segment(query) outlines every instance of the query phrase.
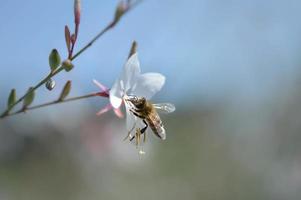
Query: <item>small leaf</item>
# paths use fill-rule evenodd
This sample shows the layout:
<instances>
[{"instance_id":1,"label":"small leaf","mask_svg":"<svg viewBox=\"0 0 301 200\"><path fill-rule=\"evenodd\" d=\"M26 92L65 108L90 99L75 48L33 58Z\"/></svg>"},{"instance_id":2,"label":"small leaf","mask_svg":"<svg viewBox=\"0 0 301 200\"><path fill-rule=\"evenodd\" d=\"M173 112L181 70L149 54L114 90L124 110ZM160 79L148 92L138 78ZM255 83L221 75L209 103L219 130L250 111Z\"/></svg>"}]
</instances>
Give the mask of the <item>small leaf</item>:
<instances>
[{"instance_id":1,"label":"small leaf","mask_svg":"<svg viewBox=\"0 0 301 200\"><path fill-rule=\"evenodd\" d=\"M65 27L65 37L66 45L68 50L68 54L70 50L71 36L70 31L67 25Z\"/></svg>"},{"instance_id":2,"label":"small leaf","mask_svg":"<svg viewBox=\"0 0 301 200\"><path fill-rule=\"evenodd\" d=\"M63 61L62 66L65 70L65 71L69 72L70 71L74 68L74 66L71 61L72 60L66 59L68 60Z\"/></svg>"},{"instance_id":3,"label":"small leaf","mask_svg":"<svg viewBox=\"0 0 301 200\"><path fill-rule=\"evenodd\" d=\"M33 87L30 87L27 92L27 94L24 99L23 102L23 110L24 110L33 102L35 95L35 91L34 93Z\"/></svg>"},{"instance_id":4,"label":"small leaf","mask_svg":"<svg viewBox=\"0 0 301 200\"><path fill-rule=\"evenodd\" d=\"M55 49L53 49L50 54L49 57L49 63L51 70L52 71L56 70L56 68L60 65L61 59L59 54L57 50Z\"/></svg>"},{"instance_id":5,"label":"small leaf","mask_svg":"<svg viewBox=\"0 0 301 200\"><path fill-rule=\"evenodd\" d=\"M74 46L76 40L76 36L77 35L73 34L71 36L71 42Z\"/></svg>"},{"instance_id":6,"label":"small leaf","mask_svg":"<svg viewBox=\"0 0 301 200\"><path fill-rule=\"evenodd\" d=\"M68 95L70 93L71 87L71 81L70 80L68 81L67 82L64 87L58 100L61 101L65 99Z\"/></svg>"},{"instance_id":7,"label":"small leaf","mask_svg":"<svg viewBox=\"0 0 301 200\"><path fill-rule=\"evenodd\" d=\"M14 89L12 89L9 96L7 104L8 108L10 109L16 101L16 90Z\"/></svg>"}]
</instances>

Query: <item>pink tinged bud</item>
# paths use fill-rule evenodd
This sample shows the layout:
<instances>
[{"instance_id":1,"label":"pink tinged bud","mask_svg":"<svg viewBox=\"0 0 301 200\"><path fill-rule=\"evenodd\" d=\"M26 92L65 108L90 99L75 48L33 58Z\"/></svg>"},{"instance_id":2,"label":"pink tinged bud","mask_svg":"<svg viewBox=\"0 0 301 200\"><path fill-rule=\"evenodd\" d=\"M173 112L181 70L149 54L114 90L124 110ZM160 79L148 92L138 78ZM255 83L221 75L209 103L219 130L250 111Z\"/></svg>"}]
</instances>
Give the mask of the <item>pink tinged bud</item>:
<instances>
[{"instance_id":1,"label":"pink tinged bud","mask_svg":"<svg viewBox=\"0 0 301 200\"><path fill-rule=\"evenodd\" d=\"M68 50L68 54L71 48L70 44L71 42L71 36L70 31L67 25L65 27L65 37L66 45Z\"/></svg>"},{"instance_id":2,"label":"pink tinged bud","mask_svg":"<svg viewBox=\"0 0 301 200\"><path fill-rule=\"evenodd\" d=\"M114 21L117 22L118 22L123 15L127 10L129 5L127 5L129 4L123 1L120 1L118 5L117 6L115 13L115 16Z\"/></svg>"},{"instance_id":3,"label":"pink tinged bud","mask_svg":"<svg viewBox=\"0 0 301 200\"><path fill-rule=\"evenodd\" d=\"M75 24L79 25L80 23L81 8L81 4L80 0L75 0L74 3L74 12L75 20Z\"/></svg>"},{"instance_id":4,"label":"pink tinged bud","mask_svg":"<svg viewBox=\"0 0 301 200\"><path fill-rule=\"evenodd\" d=\"M77 35L73 34L71 36L71 43L74 44L76 40L76 36Z\"/></svg>"}]
</instances>

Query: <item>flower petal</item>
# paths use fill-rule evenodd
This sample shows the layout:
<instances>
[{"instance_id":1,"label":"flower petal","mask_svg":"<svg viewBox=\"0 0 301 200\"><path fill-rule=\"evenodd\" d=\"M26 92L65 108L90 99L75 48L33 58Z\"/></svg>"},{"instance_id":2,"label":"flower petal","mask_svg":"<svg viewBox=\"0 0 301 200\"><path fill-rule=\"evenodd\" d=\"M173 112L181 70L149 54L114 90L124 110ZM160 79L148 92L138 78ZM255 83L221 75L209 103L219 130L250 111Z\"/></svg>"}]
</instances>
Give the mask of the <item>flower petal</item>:
<instances>
[{"instance_id":1,"label":"flower petal","mask_svg":"<svg viewBox=\"0 0 301 200\"><path fill-rule=\"evenodd\" d=\"M130 106L126 103L125 102L126 114L126 128L128 132L135 132L133 131L135 126L137 125L135 124L137 119L136 118L131 112L130 110Z\"/></svg>"},{"instance_id":2,"label":"flower petal","mask_svg":"<svg viewBox=\"0 0 301 200\"><path fill-rule=\"evenodd\" d=\"M100 88L101 90L105 92L106 91L108 91L108 88L99 82L97 80L93 79L94 84Z\"/></svg>"},{"instance_id":3,"label":"flower petal","mask_svg":"<svg viewBox=\"0 0 301 200\"><path fill-rule=\"evenodd\" d=\"M122 102L122 98L124 91L123 93L121 82L120 84L120 79L117 79L114 84L112 88L110 89L109 94L110 102L114 108L119 108Z\"/></svg>"},{"instance_id":4,"label":"flower petal","mask_svg":"<svg viewBox=\"0 0 301 200\"><path fill-rule=\"evenodd\" d=\"M132 87L131 93L137 96L142 96L146 98L146 99L150 99L154 94L161 90L165 82L165 78L162 74L158 73L146 73L139 76L138 77L136 84Z\"/></svg>"},{"instance_id":5,"label":"flower petal","mask_svg":"<svg viewBox=\"0 0 301 200\"><path fill-rule=\"evenodd\" d=\"M115 95L114 93L110 91L110 102L112 106L116 109L120 107L122 103L122 99L120 93L118 96L118 91Z\"/></svg>"},{"instance_id":6,"label":"flower petal","mask_svg":"<svg viewBox=\"0 0 301 200\"><path fill-rule=\"evenodd\" d=\"M140 73L140 64L138 58L138 54L136 53L129 58L125 65L121 74L120 80L121 84L124 84L124 88L125 92L131 88L134 84L135 83L137 78Z\"/></svg>"},{"instance_id":7,"label":"flower petal","mask_svg":"<svg viewBox=\"0 0 301 200\"><path fill-rule=\"evenodd\" d=\"M121 110L119 108L117 109L113 109L115 114L116 114L117 117L121 118L125 117L124 116Z\"/></svg>"},{"instance_id":8,"label":"flower petal","mask_svg":"<svg viewBox=\"0 0 301 200\"><path fill-rule=\"evenodd\" d=\"M108 104L98 112L95 114L99 116L105 113L111 109L112 109L112 105L110 104Z\"/></svg>"},{"instance_id":9,"label":"flower petal","mask_svg":"<svg viewBox=\"0 0 301 200\"><path fill-rule=\"evenodd\" d=\"M116 80L113 86L110 91L110 101L113 107L115 108L119 108L122 102L122 98L126 91L130 89L133 86L137 79L140 73L140 66L137 53L135 53L130 57L125 65L121 74L120 78Z\"/></svg>"}]
</instances>

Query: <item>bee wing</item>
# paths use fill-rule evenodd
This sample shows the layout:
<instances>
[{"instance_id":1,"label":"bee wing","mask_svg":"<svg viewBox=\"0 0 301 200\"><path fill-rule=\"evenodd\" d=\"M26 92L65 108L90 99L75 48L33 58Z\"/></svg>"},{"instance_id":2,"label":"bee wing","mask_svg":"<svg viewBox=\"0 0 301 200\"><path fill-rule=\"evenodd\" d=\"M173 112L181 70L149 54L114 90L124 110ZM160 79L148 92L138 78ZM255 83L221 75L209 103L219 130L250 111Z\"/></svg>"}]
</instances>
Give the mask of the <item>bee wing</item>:
<instances>
[{"instance_id":1,"label":"bee wing","mask_svg":"<svg viewBox=\"0 0 301 200\"><path fill-rule=\"evenodd\" d=\"M161 103L157 104L153 104L154 108L155 108L159 111L163 113L170 113L174 112L176 108L175 107L173 104L169 103Z\"/></svg>"},{"instance_id":2,"label":"bee wing","mask_svg":"<svg viewBox=\"0 0 301 200\"><path fill-rule=\"evenodd\" d=\"M164 140L166 139L166 132L164 127L162 127L164 126L160 127L160 131L157 133L159 134L161 139Z\"/></svg>"}]
</instances>

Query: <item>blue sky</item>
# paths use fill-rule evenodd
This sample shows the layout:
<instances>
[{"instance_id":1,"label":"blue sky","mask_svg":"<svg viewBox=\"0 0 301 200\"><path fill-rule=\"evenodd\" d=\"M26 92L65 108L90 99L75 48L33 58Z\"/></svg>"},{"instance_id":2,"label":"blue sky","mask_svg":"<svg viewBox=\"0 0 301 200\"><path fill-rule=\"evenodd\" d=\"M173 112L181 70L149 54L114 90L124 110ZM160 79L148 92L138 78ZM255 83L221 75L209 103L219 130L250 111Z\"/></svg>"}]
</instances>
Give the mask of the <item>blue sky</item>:
<instances>
[{"instance_id":1,"label":"blue sky","mask_svg":"<svg viewBox=\"0 0 301 200\"><path fill-rule=\"evenodd\" d=\"M59 93L60 89L66 80L72 79L76 94L86 93L96 89L91 80L96 79L110 86L118 75L127 56L132 41L136 40L139 45L138 49L143 72L155 71L164 74L167 78L166 86L156 98L162 100L180 101L190 99L194 101L216 101L227 96L253 100L277 91L279 87L291 85L298 77L301 40L300 1L261 1L257 0L251 1L192 0L185 1L174 0L146 0L134 10L123 18L116 28L108 33L74 62L76 67L72 72L60 75L55 79L58 85L54 93ZM63 30L65 23L73 27L73 0L61 0L44 1L34 0L20 1L14 0L6 1L2 0L0 8L0 42L1 70L0 79L1 105L3 105L10 88L16 87L18 92L24 92L30 85L34 84L48 72L48 55L52 48L57 48L64 58L66 54ZM82 0L82 17L77 51L83 45L111 20L117 1L111 1ZM40 93L45 100L50 94L43 88Z\"/></svg>"}]
</instances>

